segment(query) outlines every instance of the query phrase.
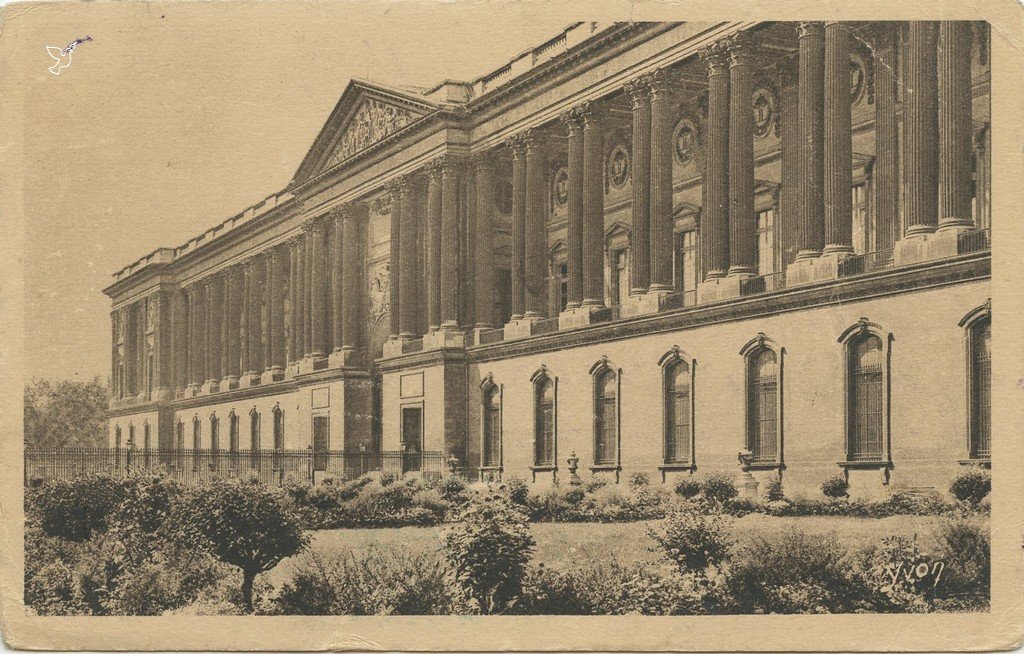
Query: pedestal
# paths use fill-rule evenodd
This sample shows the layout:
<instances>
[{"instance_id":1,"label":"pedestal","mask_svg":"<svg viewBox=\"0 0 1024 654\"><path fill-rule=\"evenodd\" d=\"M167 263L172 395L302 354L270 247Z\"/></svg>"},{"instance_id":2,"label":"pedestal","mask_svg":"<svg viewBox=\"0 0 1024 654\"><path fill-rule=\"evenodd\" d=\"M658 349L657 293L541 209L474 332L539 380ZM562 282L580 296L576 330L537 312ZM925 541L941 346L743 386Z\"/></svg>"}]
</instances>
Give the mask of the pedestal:
<instances>
[{"instance_id":1,"label":"pedestal","mask_svg":"<svg viewBox=\"0 0 1024 654\"><path fill-rule=\"evenodd\" d=\"M740 297L740 281L746 277L734 276L711 279L699 284L697 289L698 303L702 304Z\"/></svg>"},{"instance_id":2,"label":"pedestal","mask_svg":"<svg viewBox=\"0 0 1024 654\"><path fill-rule=\"evenodd\" d=\"M622 304L620 317L627 317L657 313L668 308L667 303L672 294L670 291L656 290L640 294L630 296L625 303Z\"/></svg>"},{"instance_id":3,"label":"pedestal","mask_svg":"<svg viewBox=\"0 0 1024 654\"><path fill-rule=\"evenodd\" d=\"M232 375L230 375L223 378L220 383L220 387L222 391L237 389L239 385L239 377Z\"/></svg>"},{"instance_id":4,"label":"pedestal","mask_svg":"<svg viewBox=\"0 0 1024 654\"><path fill-rule=\"evenodd\" d=\"M842 253L828 253L815 257L800 259L787 266L786 271L786 288L794 286L836 279L840 276L840 265L842 261L853 256L852 251Z\"/></svg>"},{"instance_id":5,"label":"pedestal","mask_svg":"<svg viewBox=\"0 0 1024 654\"><path fill-rule=\"evenodd\" d=\"M585 306L570 308L560 313L558 317L559 325L558 323L559 330L564 330L582 327L601 322L607 322L611 317L611 312L609 308L601 306L589 305Z\"/></svg>"},{"instance_id":6,"label":"pedestal","mask_svg":"<svg viewBox=\"0 0 1024 654\"><path fill-rule=\"evenodd\" d=\"M448 328L443 328L429 332L422 337L423 346L423 350L435 350L449 348L464 348L466 344L466 340L464 332Z\"/></svg>"},{"instance_id":7,"label":"pedestal","mask_svg":"<svg viewBox=\"0 0 1024 654\"><path fill-rule=\"evenodd\" d=\"M328 358L328 368L339 368L362 367L363 363L362 352L353 348L342 348L331 353Z\"/></svg>"},{"instance_id":8,"label":"pedestal","mask_svg":"<svg viewBox=\"0 0 1024 654\"><path fill-rule=\"evenodd\" d=\"M247 388L260 385L260 376L253 372L245 372L239 378L238 388Z\"/></svg>"},{"instance_id":9,"label":"pedestal","mask_svg":"<svg viewBox=\"0 0 1024 654\"><path fill-rule=\"evenodd\" d=\"M512 320L504 326L504 340L507 341L515 339L528 337L534 334L535 325L542 319L535 317L526 317Z\"/></svg>"},{"instance_id":10,"label":"pedestal","mask_svg":"<svg viewBox=\"0 0 1024 654\"><path fill-rule=\"evenodd\" d=\"M960 235L971 231L975 228L956 225L958 226L941 227L936 232L907 236L895 243L893 254L895 266L900 266L957 256L960 252Z\"/></svg>"},{"instance_id":11,"label":"pedestal","mask_svg":"<svg viewBox=\"0 0 1024 654\"><path fill-rule=\"evenodd\" d=\"M409 339L397 338L391 338L383 343L382 352L382 357L387 358L400 356L405 353L405 346Z\"/></svg>"}]
</instances>

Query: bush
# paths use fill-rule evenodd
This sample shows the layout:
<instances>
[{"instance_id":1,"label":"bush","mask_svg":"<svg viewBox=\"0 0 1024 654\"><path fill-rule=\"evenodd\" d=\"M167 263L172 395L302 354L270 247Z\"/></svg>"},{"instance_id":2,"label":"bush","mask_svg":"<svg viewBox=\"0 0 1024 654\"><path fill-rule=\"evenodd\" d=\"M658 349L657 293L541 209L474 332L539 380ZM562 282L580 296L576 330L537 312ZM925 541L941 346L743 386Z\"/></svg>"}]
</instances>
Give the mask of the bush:
<instances>
[{"instance_id":1,"label":"bush","mask_svg":"<svg viewBox=\"0 0 1024 654\"><path fill-rule=\"evenodd\" d=\"M446 475L439 484L439 490L442 497L448 502L454 504L459 504L468 500L467 487L467 482L457 475Z\"/></svg>"},{"instance_id":2,"label":"bush","mask_svg":"<svg viewBox=\"0 0 1024 654\"><path fill-rule=\"evenodd\" d=\"M372 546L365 554L358 557L351 555L325 559L315 554L305 559L289 581L284 584L275 602L275 613L302 615L436 615L450 613L450 600L446 586L444 566L432 554L410 554L400 550L381 550Z\"/></svg>"},{"instance_id":3,"label":"bush","mask_svg":"<svg viewBox=\"0 0 1024 654\"><path fill-rule=\"evenodd\" d=\"M675 493L686 499L692 499L701 493L701 485L698 479L692 476L687 476L679 479L675 486Z\"/></svg>"},{"instance_id":4,"label":"bush","mask_svg":"<svg viewBox=\"0 0 1024 654\"><path fill-rule=\"evenodd\" d=\"M131 525L148 534L156 533L164 526L174 511L182 493L181 488L176 481L164 475L144 473L127 478L124 484L124 498L109 519L117 523Z\"/></svg>"},{"instance_id":5,"label":"bush","mask_svg":"<svg viewBox=\"0 0 1024 654\"><path fill-rule=\"evenodd\" d=\"M972 466L952 478L950 485L950 493L959 500L977 506L985 496L991 492L991 475L989 471L979 467Z\"/></svg>"},{"instance_id":6,"label":"bush","mask_svg":"<svg viewBox=\"0 0 1024 654\"><path fill-rule=\"evenodd\" d=\"M667 559L675 563L681 572L703 572L710 566L720 565L728 556L733 544L727 519L720 514L705 515L692 509L671 513L662 525L648 527L647 533L657 544Z\"/></svg>"},{"instance_id":7,"label":"bush","mask_svg":"<svg viewBox=\"0 0 1024 654\"><path fill-rule=\"evenodd\" d=\"M827 497L833 499L848 497L849 485L846 479L843 475L835 475L826 479L821 486L822 493Z\"/></svg>"},{"instance_id":8,"label":"bush","mask_svg":"<svg viewBox=\"0 0 1024 654\"><path fill-rule=\"evenodd\" d=\"M922 578L913 573L917 566L924 565L931 569L931 560L921 552L915 537L892 536L883 538L881 544L868 547L853 555L852 569L854 578L861 582L860 593L857 604L858 610L883 613L912 613L928 611L934 588L932 581L926 577Z\"/></svg>"},{"instance_id":9,"label":"bush","mask_svg":"<svg viewBox=\"0 0 1024 654\"><path fill-rule=\"evenodd\" d=\"M126 494L125 485L122 481L105 476L90 474L68 479L48 479L26 493L26 512L36 518L40 526L46 534L78 542L86 541L95 533L105 530L108 516L120 505Z\"/></svg>"},{"instance_id":10,"label":"bush","mask_svg":"<svg viewBox=\"0 0 1024 654\"><path fill-rule=\"evenodd\" d=\"M477 494L457 514L455 522L443 531L444 550L449 564L453 587L459 591L470 612L487 614L502 613L510 610L520 601L527 565L535 547L535 541L530 533L527 516L504 495L496 493Z\"/></svg>"},{"instance_id":11,"label":"bush","mask_svg":"<svg viewBox=\"0 0 1024 654\"><path fill-rule=\"evenodd\" d=\"M774 477L766 483L765 488L764 499L768 502L779 502L785 500L785 495L782 480L778 478Z\"/></svg>"},{"instance_id":12,"label":"bush","mask_svg":"<svg viewBox=\"0 0 1024 654\"><path fill-rule=\"evenodd\" d=\"M646 487L650 485L650 480L648 475L643 472L635 472L630 475L629 482L629 488L632 490L642 487Z\"/></svg>"},{"instance_id":13,"label":"bush","mask_svg":"<svg viewBox=\"0 0 1024 654\"><path fill-rule=\"evenodd\" d=\"M202 547L224 562L240 568L243 574L242 589L243 604L248 613L253 611L253 585L256 575L271 569L284 558L296 554L306 546L307 538L303 533L296 518L273 493L259 484L250 482L237 483L216 480L212 484L192 490L179 515L179 525L186 539Z\"/></svg>"},{"instance_id":14,"label":"bush","mask_svg":"<svg viewBox=\"0 0 1024 654\"><path fill-rule=\"evenodd\" d=\"M702 492L704 497L707 501L719 504L723 504L738 496L738 490L735 484L734 476L728 473L721 472L717 472L708 475L702 480L701 485Z\"/></svg>"},{"instance_id":15,"label":"bush","mask_svg":"<svg viewBox=\"0 0 1024 654\"><path fill-rule=\"evenodd\" d=\"M529 496L529 487L525 480L517 477L513 477L507 481L504 485L511 501L515 504L524 508L528 506Z\"/></svg>"},{"instance_id":16,"label":"bush","mask_svg":"<svg viewBox=\"0 0 1024 654\"><path fill-rule=\"evenodd\" d=\"M952 608L966 607L977 610L988 606L990 599L991 577L991 551L989 530L977 521L966 518L956 518L942 521L939 525L940 549L937 557L944 565L937 587L937 595Z\"/></svg>"}]
</instances>

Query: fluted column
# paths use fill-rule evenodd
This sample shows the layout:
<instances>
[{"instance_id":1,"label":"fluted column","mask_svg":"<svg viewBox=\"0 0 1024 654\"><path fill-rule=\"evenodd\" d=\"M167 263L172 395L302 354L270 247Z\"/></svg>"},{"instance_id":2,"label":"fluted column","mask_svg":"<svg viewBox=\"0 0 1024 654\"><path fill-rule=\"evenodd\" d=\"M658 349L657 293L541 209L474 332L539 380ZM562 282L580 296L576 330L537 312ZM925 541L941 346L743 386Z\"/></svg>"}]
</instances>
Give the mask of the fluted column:
<instances>
[{"instance_id":1,"label":"fluted column","mask_svg":"<svg viewBox=\"0 0 1024 654\"><path fill-rule=\"evenodd\" d=\"M851 203L852 169L851 94L849 79L850 61L848 24L837 21L827 21L824 33L825 40L824 151L824 201L825 241L824 254L852 254L852 207Z\"/></svg>"},{"instance_id":2,"label":"fluted column","mask_svg":"<svg viewBox=\"0 0 1024 654\"><path fill-rule=\"evenodd\" d=\"M526 199L526 170L525 147L522 135L517 135L510 138L507 142L512 159L512 246L511 269L511 300L512 320L523 319L525 311L525 263Z\"/></svg>"},{"instance_id":3,"label":"fluted column","mask_svg":"<svg viewBox=\"0 0 1024 654\"><path fill-rule=\"evenodd\" d=\"M223 376L222 358L223 342L221 338L224 330L224 286L226 278L226 274L222 272L213 276L208 287L210 309L209 314L211 319L209 329L209 340L210 352L209 357L210 381L219 381Z\"/></svg>"},{"instance_id":4,"label":"fluted column","mask_svg":"<svg viewBox=\"0 0 1024 654\"><path fill-rule=\"evenodd\" d=\"M317 343L314 331L318 329L314 309L317 287L314 281L314 272L316 253L317 230L313 222L308 222L305 227L304 287L305 291L304 297L305 355L310 357L317 349Z\"/></svg>"},{"instance_id":5,"label":"fluted column","mask_svg":"<svg viewBox=\"0 0 1024 654\"><path fill-rule=\"evenodd\" d=\"M196 283L195 294L197 299L196 324L196 362L197 366L196 373L196 383L201 385L210 378L207 366L207 315L206 280Z\"/></svg>"},{"instance_id":6,"label":"fluted column","mask_svg":"<svg viewBox=\"0 0 1024 654\"><path fill-rule=\"evenodd\" d=\"M652 115L650 79L644 76L627 85L626 90L630 98L632 113L632 213L630 259L631 294L646 293L651 281L651 238L650 233L651 215L651 159Z\"/></svg>"},{"instance_id":7,"label":"fluted column","mask_svg":"<svg viewBox=\"0 0 1024 654\"><path fill-rule=\"evenodd\" d=\"M338 352L343 348L344 299L343 278L346 265L344 243L344 222L347 212L347 208L339 208L333 212L330 272L330 288L332 327L332 348L333 352Z\"/></svg>"},{"instance_id":8,"label":"fluted column","mask_svg":"<svg viewBox=\"0 0 1024 654\"><path fill-rule=\"evenodd\" d=\"M285 311L284 307L285 291L285 270L284 259L287 246L278 246L270 251L269 282L272 286L270 312L269 318L271 333L273 337L271 342L269 368L275 372L283 371L286 361Z\"/></svg>"},{"instance_id":9,"label":"fluted column","mask_svg":"<svg viewBox=\"0 0 1024 654\"><path fill-rule=\"evenodd\" d=\"M215 285L212 275L204 280L202 291L204 298L204 329L203 333L204 345L204 382L214 382L214 373L213 366L215 339L213 334L218 333L214 313L213 289ZM140 386L143 375L139 374Z\"/></svg>"},{"instance_id":10,"label":"fluted column","mask_svg":"<svg viewBox=\"0 0 1024 654\"><path fill-rule=\"evenodd\" d=\"M326 220L318 219L310 234L312 241L311 288L310 297L311 301L312 339L311 356L322 357L326 355L328 350L327 337L326 302L327 298L326 251L327 227Z\"/></svg>"},{"instance_id":11,"label":"fluted column","mask_svg":"<svg viewBox=\"0 0 1024 654\"><path fill-rule=\"evenodd\" d=\"M427 166L427 211L426 234L426 267L427 287L426 307L428 328L432 331L438 329L441 323L441 225L442 205L442 185L443 169L437 160Z\"/></svg>"},{"instance_id":12,"label":"fluted column","mask_svg":"<svg viewBox=\"0 0 1024 654\"><path fill-rule=\"evenodd\" d=\"M875 55L874 69L875 79L875 125L876 153L874 168L874 197L876 224L876 249L880 251L891 249L898 237L899 211L899 179L898 156L899 145L896 108L896 27L886 26L881 31L874 49Z\"/></svg>"},{"instance_id":13,"label":"fluted column","mask_svg":"<svg viewBox=\"0 0 1024 654\"><path fill-rule=\"evenodd\" d=\"M583 125L581 113L577 107L564 113L561 119L567 128L567 211L567 309L577 308L583 303L583 232L584 228L583 197Z\"/></svg>"},{"instance_id":14,"label":"fluted column","mask_svg":"<svg viewBox=\"0 0 1024 654\"><path fill-rule=\"evenodd\" d=\"M263 363L263 350L262 346L263 334L262 314L263 308L263 274L265 270L265 265L261 259L255 257L251 265L249 317L249 356L250 370L258 376L264 368Z\"/></svg>"},{"instance_id":15,"label":"fluted column","mask_svg":"<svg viewBox=\"0 0 1024 654\"><path fill-rule=\"evenodd\" d=\"M174 329L172 347L174 351L175 369L175 390L184 389L188 384L188 372L187 368L188 356L188 327L186 303L186 293L184 289L176 289L173 294L172 320ZM116 382L116 360L115 363L115 372L112 378Z\"/></svg>"},{"instance_id":16,"label":"fluted column","mask_svg":"<svg viewBox=\"0 0 1024 654\"><path fill-rule=\"evenodd\" d=\"M416 290L418 279L416 262L417 222L416 218L417 198L416 186L411 176L405 176L400 183L402 188L400 244L400 276L399 283L400 305L400 335L404 338L412 339L418 337L417 296Z\"/></svg>"},{"instance_id":17,"label":"fluted column","mask_svg":"<svg viewBox=\"0 0 1024 654\"><path fill-rule=\"evenodd\" d=\"M441 279L440 299L441 307L441 328L454 329L459 325L459 224L458 205L460 162L450 157L445 157L442 163L440 257Z\"/></svg>"},{"instance_id":18,"label":"fluted column","mask_svg":"<svg viewBox=\"0 0 1024 654\"><path fill-rule=\"evenodd\" d=\"M707 66L709 91L704 179L706 204L701 216L700 233L702 256L708 261L706 279L724 278L729 266L729 222L728 215L729 181L728 154L729 150L730 98L728 55L724 47L716 43L701 52Z\"/></svg>"},{"instance_id":19,"label":"fluted column","mask_svg":"<svg viewBox=\"0 0 1024 654\"><path fill-rule=\"evenodd\" d=\"M247 260L242 265L242 283L239 325L240 357L240 370L243 375L248 375L254 372L251 364L250 347L251 334L250 329L250 314L252 279L251 261Z\"/></svg>"},{"instance_id":20,"label":"fluted column","mask_svg":"<svg viewBox=\"0 0 1024 654\"><path fill-rule=\"evenodd\" d=\"M937 171L938 121L936 65L937 24L932 21L910 21L909 28L905 88L905 151L906 209L905 214L906 236L934 232L938 221L938 185Z\"/></svg>"},{"instance_id":21,"label":"fluted column","mask_svg":"<svg viewBox=\"0 0 1024 654\"><path fill-rule=\"evenodd\" d=\"M350 207L344 214L342 226L343 230L342 240L343 244L345 265L343 269L342 288L343 301L342 306L342 348L346 350L357 350L362 346L360 325L362 301L361 283L363 264L359 242L359 220L365 212L365 206Z\"/></svg>"},{"instance_id":22,"label":"fluted column","mask_svg":"<svg viewBox=\"0 0 1024 654\"><path fill-rule=\"evenodd\" d=\"M483 329L495 326L497 319L495 315L495 289L494 278L495 274L494 249L494 186L493 182L494 166L487 153L482 153L475 159L476 179L475 243L473 262L476 328Z\"/></svg>"},{"instance_id":23,"label":"fluted column","mask_svg":"<svg viewBox=\"0 0 1024 654\"><path fill-rule=\"evenodd\" d=\"M526 207L524 248L525 268L525 317L546 317L548 308L547 256L546 159L545 145L542 141L542 135L532 131L527 136L525 143L526 173Z\"/></svg>"},{"instance_id":24,"label":"fluted column","mask_svg":"<svg viewBox=\"0 0 1024 654\"><path fill-rule=\"evenodd\" d=\"M192 283L188 288L188 312L189 316L188 333L188 386L195 387L201 385L202 368L201 363L200 331L199 327L200 323L201 303L199 297L199 287L197 283ZM126 347L125 354L128 355L128 343L129 333L126 326ZM128 369L126 364L126 375Z\"/></svg>"},{"instance_id":25,"label":"fluted column","mask_svg":"<svg viewBox=\"0 0 1024 654\"><path fill-rule=\"evenodd\" d=\"M240 323L243 287L244 283L242 270L237 265L229 270L225 278L225 308L226 314L224 326L225 331L224 346L225 353L223 375L229 382L238 380L241 373L240 366Z\"/></svg>"},{"instance_id":26,"label":"fluted column","mask_svg":"<svg viewBox=\"0 0 1024 654\"><path fill-rule=\"evenodd\" d=\"M306 263L306 234L302 231L295 241L295 291L294 306L293 310L295 314L296 328L294 336L296 352L295 360L301 360L307 352L306 345L306 287L305 269Z\"/></svg>"},{"instance_id":27,"label":"fluted column","mask_svg":"<svg viewBox=\"0 0 1024 654\"><path fill-rule=\"evenodd\" d=\"M729 240L730 264L728 276L756 274L755 247L754 176L753 123L751 100L753 93L753 48L744 35L735 38L729 43L730 53L729 187Z\"/></svg>"},{"instance_id":28,"label":"fluted column","mask_svg":"<svg viewBox=\"0 0 1024 654\"><path fill-rule=\"evenodd\" d=\"M274 276L275 276L275 269L274 252L272 248L265 253L262 269L263 273L262 302L263 308L262 317L263 331L263 344L262 355L263 371L272 372L273 365L272 361L273 355L273 341L276 336L274 331L273 318L276 308Z\"/></svg>"},{"instance_id":29,"label":"fluted column","mask_svg":"<svg viewBox=\"0 0 1024 654\"><path fill-rule=\"evenodd\" d=\"M973 225L971 210L971 164L973 155L972 138L971 29L969 21L942 21L939 27L938 58L939 186L939 227L968 227Z\"/></svg>"},{"instance_id":30,"label":"fluted column","mask_svg":"<svg viewBox=\"0 0 1024 654\"><path fill-rule=\"evenodd\" d=\"M221 304L223 317L219 324L219 338L221 343L220 360L220 378L225 379L230 378L230 361L231 321L233 310L234 293L233 284L233 270L229 268L221 274L222 293Z\"/></svg>"},{"instance_id":31,"label":"fluted column","mask_svg":"<svg viewBox=\"0 0 1024 654\"><path fill-rule=\"evenodd\" d=\"M823 161L824 137L823 131L824 57L824 28L821 22L804 22L799 25L798 126L800 147L799 156L799 207L800 219L798 260L819 256L822 252L824 243Z\"/></svg>"},{"instance_id":32,"label":"fluted column","mask_svg":"<svg viewBox=\"0 0 1024 654\"><path fill-rule=\"evenodd\" d=\"M460 241L459 297L462 301L461 305L460 324L471 327L476 323L475 305L476 301L474 267L476 244L476 202L477 198L476 187L476 166L467 163L463 168L460 202L462 209L460 213L460 222L462 226L459 231Z\"/></svg>"},{"instance_id":33,"label":"fluted column","mask_svg":"<svg viewBox=\"0 0 1024 654\"><path fill-rule=\"evenodd\" d=\"M649 237L650 265L650 291L667 291L673 288L673 167L673 130L678 119L679 85L665 69L655 72L650 85L651 124L650 147L650 217ZM640 239L634 234L631 247L636 248ZM637 161L636 152L632 160Z\"/></svg>"},{"instance_id":34,"label":"fluted column","mask_svg":"<svg viewBox=\"0 0 1024 654\"><path fill-rule=\"evenodd\" d=\"M389 295L389 330L391 339L398 339L401 330L400 313L401 300L399 290L401 279L400 271L401 263L401 207L402 203L401 190L401 185L396 182L388 183L387 190L391 198L390 216Z\"/></svg>"},{"instance_id":35,"label":"fluted column","mask_svg":"<svg viewBox=\"0 0 1024 654\"><path fill-rule=\"evenodd\" d=\"M605 118L601 110L590 102L583 106L583 198L582 202L583 212L582 256L583 260L583 306L599 307L604 305L604 249L603 245L604 231L604 138L603 131Z\"/></svg>"}]
</instances>

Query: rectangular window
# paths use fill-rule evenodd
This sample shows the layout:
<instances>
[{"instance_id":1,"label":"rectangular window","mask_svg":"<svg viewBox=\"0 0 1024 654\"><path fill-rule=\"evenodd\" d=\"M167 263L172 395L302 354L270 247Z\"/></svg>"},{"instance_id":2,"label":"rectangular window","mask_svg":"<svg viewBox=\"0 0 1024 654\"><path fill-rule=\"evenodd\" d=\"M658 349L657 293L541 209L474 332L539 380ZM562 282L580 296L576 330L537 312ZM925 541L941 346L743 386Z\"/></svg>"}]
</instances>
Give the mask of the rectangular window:
<instances>
[{"instance_id":1,"label":"rectangular window","mask_svg":"<svg viewBox=\"0 0 1024 654\"><path fill-rule=\"evenodd\" d=\"M403 467L403 472L416 471L421 470L421 459L423 435L422 430L422 407L402 407L402 423Z\"/></svg>"},{"instance_id":2,"label":"rectangular window","mask_svg":"<svg viewBox=\"0 0 1024 654\"><path fill-rule=\"evenodd\" d=\"M314 471L325 471L328 467L328 455L330 446L329 435L329 416L313 416L313 452L314 456L313 467Z\"/></svg>"},{"instance_id":3,"label":"rectangular window","mask_svg":"<svg viewBox=\"0 0 1024 654\"><path fill-rule=\"evenodd\" d=\"M555 465L555 425L554 382L548 378L543 378L535 384L534 448L535 452L535 466L542 467L551 467Z\"/></svg>"},{"instance_id":4,"label":"rectangular window","mask_svg":"<svg viewBox=\"0 0 1024 654\"><path fill-rule=\"evenodd\" d=\"M971 457L978 459L991 459L991 417L990 412L991 400L990 335L990 322L986 321L977 324L971 328L970 337L971 377L970 381L971 397Z\"/></svg>"},{"instance_id":5,"label":"rectangular window","mask_svg":"<svg viewBox=\"0 0 1024 654\"><path fill-rule=\"evenodd\" d=\"M757 213L757 232L755 242L755 260L757 264L757 275L767 275L775 272L774 258L775 244L774 229L775 213L774 209L768 209Z\"/></svg>"},{"instance_id":6,"label":"rectangular window","mask_svg":"<svg viewBox=\"0 0 1024 654\"><path fill-rule=\"evenodd\" d=\"M557 277L558 285L559 309L560 312L566 309L568 301L568 280L567 263L560 263L555 265L558 273Z\"/></svg>"},{"instance_id":7,"label":"rectangular window","mask_svg":"<svg viewBox=\"0 0 1024 654\"><path fill-rule=\"evenodd\" d=\"M676 237L673 265L675 288L684 292L695 291L698 280L697 262L698 258L697 241L697 232L692 230L680 233Z\"/></svg>"},{"instance_id":8,"label":"rectangular window","mask_svg":"<svg viewBox=\"0 0 1024 654\"><path fill-rule=\"evenodd\" d=\"M855 254L863 254L874 251L874 231L869 216L868 195L866 182L853 185L851 193L852 221L852 243Z\"/></svg>"}]
</instances>

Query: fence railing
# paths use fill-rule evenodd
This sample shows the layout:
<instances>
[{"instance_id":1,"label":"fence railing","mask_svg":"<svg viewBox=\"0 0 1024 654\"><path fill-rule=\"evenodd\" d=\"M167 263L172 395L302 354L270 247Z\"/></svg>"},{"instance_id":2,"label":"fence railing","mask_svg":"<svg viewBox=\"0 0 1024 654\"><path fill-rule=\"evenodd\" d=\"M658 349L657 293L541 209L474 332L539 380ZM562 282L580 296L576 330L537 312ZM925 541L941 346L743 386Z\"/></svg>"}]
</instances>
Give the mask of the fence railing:
<instances>
[{"instance_id":1,"label":"fence railing","mask_svg":"<svg viewBox=\"0 0 1024 654\"><path fill-rule=\"evenodd\" d=\"M103 474L118 477L145 470L161 471L183 483L199 483L217 478L253 478L270 485L279 485L288 480L311 484L330 478L342 480L353 479L371 472L387 472L402 476L407 473L420 473L426 476L440 476L449 468L450 462L439 452L412 453L400 451L376 452L316 451L310 449L290 450L157 449L68 447L48 449L25 449L25 484L33 480L55 478L67 479L86 474Z\"/></svg>"},{"instance_id":2,"label":"fence railing","mask_svg":"<svg viewBox=\"0 0 1024 654\"><path fill-rule=\"evenodd\" d=\"M752 277L740 280L740 295L751 295L781 290L785 288L786 276L785 270L773 273Z\"/></svg>"},{"instance_id":3,"label":"fence railing","mask_svg":"<svg viewBox=\"0 0 1024 654\"><path fill-rule=\"evenodd\" d=\"M975 229L959 234L958 239L958 249L961 254L966 254L984 251L991 249L990 230L988 227L983 229Z\"/></svg>"},{"instance_id":4,"label":"fence railing","mask_svg":"<svg viewBox=\"0 0 1024 654\"><path fill-rule=\"evenodd\" d=\"M840 277L862 274L894 267L893 249L886 249L849 257L840 261L838 271Z\"/></svg>"}]
</instances>

